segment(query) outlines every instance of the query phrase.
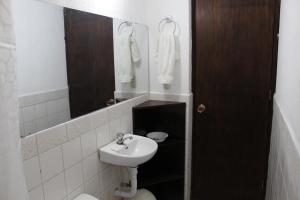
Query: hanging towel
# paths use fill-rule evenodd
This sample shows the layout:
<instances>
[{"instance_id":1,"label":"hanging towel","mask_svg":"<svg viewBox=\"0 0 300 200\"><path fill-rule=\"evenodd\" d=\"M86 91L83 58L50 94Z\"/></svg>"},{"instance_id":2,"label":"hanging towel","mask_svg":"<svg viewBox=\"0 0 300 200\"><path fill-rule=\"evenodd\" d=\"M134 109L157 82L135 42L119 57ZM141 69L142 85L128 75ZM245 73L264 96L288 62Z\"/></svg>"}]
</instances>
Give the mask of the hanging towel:
<instances>
[{"instance_id":1,"label":"hanging towel","mask_svg":"<svg viewBox=\"0 0 300 200\"><path fill-rule=\"evenodd\" d=\"M140 55L137 43L131 32L129 32L123 31L119 36L119 44L120 64L120 74L119 72L120 78L120 82L123 83L129 83L133 80L134 76L134 63L136 63L140 61Z\"/></svg>"},{"instance_id":2,"label":"hanging towel","mask_svg":"<svg viewBox=\"0 0 300 200\"><path fill-rule=\"evenodd\" d=\"M135 64L136 63L140 62L141 58L140 53L136 40L132 35L130 38L131 55L132 60Z\"/></svg>"},{"instance_id":3,"label":"hanging towel","mask_svg":"<svg viewBox=\"0 0 300 200\"><path fill-rule=\"evenodd\" d=\"M178 41L176 34L174 34L174 28L166 26L162 31L160 34L157 47L156 54L156 60L158 64L158 77L159 83L164 84L171 84L173 80L174 72L176 63L180 58L179 46Z\"/></svg>"},{"instance_id":4,"label":"hanging towel","mask_svg":"<svg viewBox=\"0 0 300 200\"><path fill-rule=\"evenodd\" d=\"M132 64L131 58L130 39L130 32L123 31L119 36L119 40L118 43L119 47L120 63L120 69L119 74L120 82L125 83L130 83L132 79L133 75Z\"/></svg>"}]
</instances>

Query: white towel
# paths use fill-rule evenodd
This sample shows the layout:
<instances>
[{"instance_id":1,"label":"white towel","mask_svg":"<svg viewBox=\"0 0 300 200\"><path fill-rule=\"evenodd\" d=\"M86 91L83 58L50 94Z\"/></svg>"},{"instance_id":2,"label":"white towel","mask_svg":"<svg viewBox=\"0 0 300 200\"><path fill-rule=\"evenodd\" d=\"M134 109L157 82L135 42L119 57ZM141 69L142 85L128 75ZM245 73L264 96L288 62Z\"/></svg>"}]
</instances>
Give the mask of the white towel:
<instances>
[{"instance_id":1,"label":"white towel","mask_svg":"<svg viewBox=\"0 0 300 200\"><path fill-rule=\"evenodd\" d=\"M136 41L134 37L132 36L131 35L130 40L131 56L132 60L134 63L138 63L141 59L140 52Z\"/></svg>"},{"instance_id":2,"label":"white towel","mask_svg":"<svg viewBox=\"0 0 300 200\"><path fill-rule=\"evenodd\" d=\"M178 39L175 33L174 32L174 28L172 27L166 26L162 31L160 34L158 42L156 54L156 58L158 65L158 77L159 83L164 84L171 84L173 80L175 66L177 61L180 59L180 55L179 48Z\"/></svg>"},{"instance_id":3,"label":"white towel","mask_svg":"<svg viewBox=\"0 0 300 200\"><path fill-rule=\"evenodd\" d=\"M119 35L119 39L118 46L119 44L120 64L120 70L119 74L120 82L123 83L129 83L133 80L134 76L134 63L136 63L140 61L140 55L138 47L135 38L133 37L131 32L124 31Z\"/></svg>"}]
</instances>

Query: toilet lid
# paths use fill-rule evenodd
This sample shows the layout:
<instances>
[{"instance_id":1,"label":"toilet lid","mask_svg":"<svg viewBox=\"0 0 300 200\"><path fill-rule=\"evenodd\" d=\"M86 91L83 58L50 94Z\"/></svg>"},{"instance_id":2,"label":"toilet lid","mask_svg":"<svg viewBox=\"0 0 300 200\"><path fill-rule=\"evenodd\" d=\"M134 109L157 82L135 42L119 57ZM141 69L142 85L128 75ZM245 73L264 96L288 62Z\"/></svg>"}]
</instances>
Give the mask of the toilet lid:
<instances>
[{"instance_id":1,"label":"toilet lid","mask_svg":"<svg viewBox=\"0 0 300 200\"><path fill-rule=\"evenodd\" d=\"M74 199L75 200L98 200L98 199L92 196L85 194L80 194L79 196Z\"/></svg>"}]
</instances>

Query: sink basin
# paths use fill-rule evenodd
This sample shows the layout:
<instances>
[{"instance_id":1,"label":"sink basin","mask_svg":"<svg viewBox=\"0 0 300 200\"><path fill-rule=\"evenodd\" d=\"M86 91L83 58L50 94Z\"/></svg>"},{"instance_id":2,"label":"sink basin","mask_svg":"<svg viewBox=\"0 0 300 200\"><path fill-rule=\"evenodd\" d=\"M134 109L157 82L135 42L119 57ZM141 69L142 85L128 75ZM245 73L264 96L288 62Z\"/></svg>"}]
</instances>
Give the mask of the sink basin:
<instances>
[{"instance_id":1,"label":"sink basin","mask_svg":"<svg viewBox=\"0 0 300 200\"><path fill-rule=\"evenodd\" d=\"M156 142L151 139L145 137L134 135L130 135L128 134L124 136L126 137L131 136L134 138L125 140L123 145L119 145L115 141L99 149L100 153L100 160L106 163L107 163L120 166L135 167L146 162L152 158L155 154L157 152L158 146Z\"/></svg>"}]
</instances>

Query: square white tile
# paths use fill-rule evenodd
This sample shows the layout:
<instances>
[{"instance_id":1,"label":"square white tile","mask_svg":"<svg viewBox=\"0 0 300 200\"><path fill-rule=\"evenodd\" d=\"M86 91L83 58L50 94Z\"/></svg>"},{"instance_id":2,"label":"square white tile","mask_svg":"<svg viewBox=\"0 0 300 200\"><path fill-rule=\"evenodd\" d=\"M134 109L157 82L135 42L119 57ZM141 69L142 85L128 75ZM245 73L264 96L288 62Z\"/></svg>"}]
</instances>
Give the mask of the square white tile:
<instances>
[{"instance_id":1,"label":"square white tile","mask_svg":"<svg viewBox=\"0 0 300 200\"><path fill-rule=\"evenodd\" d=\"M102 193L104 191L115 182L114 181L113 167L109 167L107 168L101 172L99 174L99 179L100 189Z\"/></svg>"},{"instance_id":2,"label":"square white tile","mask_svg":"<svg viewBox=\"0 0 300 200\"><path fill-rule=\"evenodd\" d=\"M44 197L42 185L39 186L39 187L32 189L34 190L29 191L29 199L32 200L44 200Z\"/></svg>"},{"instance_id":3,"label":"square white tile","mask_svg":"<svg viewBox=\"0 0 300 200\"><path fill-rule=\"evenodd\" d=\"M91 131L81 136L81 141L83 156L84 158L96 152L97 150L97 139L96 134L94 130Z\"/></svg>"},{"instance_id":4,"label":"square white tile","mask_svg":"<svg viewBox=\"0 0 300 200\"><path fill-rule=\"evenodd\" d=\"M66 180L67 192L70 193L72 192L81 185L83 184L83 172L82 163L80 163L78 164L67 170L66 169L65 176Z\"/></svg>"},{"instance_id":5,"label":"square white tile","mask_svg":"<svg viewBox=\"0 0 300 200\"><path fill-rule=\"evenodd\" d=\"M98 171L101 172L105 170L107 168L111 166L111 165L108 164L101 161L99 161L99 166Z\"/></svg>"},{"instance_id":6,"label":"square white tile","mask_svg":"<svg viewBox=\"0 0 300 200\"><path fill-rule=\"evenodd\" d=\"M31 158L31 159L24 162L24 170L26 181L28 191L29 190L34 189L32 188L36 187L41 184L41 178L39 162L37 155L36 157Z\"/></svg>"},{"instance_id":7,"label":"square white tile","mask_svg":"<svg viewBox=\"0 0 300 200\"><path fill-rule=\"evenodd\" d=\"M47 110L46 105L45 103L41 103L39 104L38 104L34 106L35 113L35 117L38 118L46 117L47 115Z\"/></svg>"},{"instance_id":8,"label":"square white tile","mask_svg":"<svg viewBox=\"0 0 300 200\"><path fill-rule=\"evenodd\" d=\"M62 150L61 146L59 146L57 147L52 149L47 151L47 152L40 154L40 161L42 173L43 182L59 174L63 169L63 163Z\"/></svg>"},{"instance_id":9,"label":"square white tile","mask_svg":"<svg viewBox=\"0 0 300 200\"><path fill-rule=\"evenodd\" d=\"M37 142L36 135L32 135L21 139L22 149L23 155L23 159L26 160L31 158L37 155L38 153L37 146Z\"/></svg>"},{"instance_id":10,"label":"square white tile","mask_svg":"<svg viewBox=\"0 0 300 200\"><path fill-rule=\"evenodd\" d=\"M37 138L39 153L42 153L48 150L57 146L58 145L62 144L67 141L67 139L66 126L63 124L51 128L41 132L37 135Z\"/></svg>"},{"instance_id":11,"label":"square white tile","mask_svg":"<svg viewBox=\"0 0 300 200\"><path fill-rule=\"evenodd\" d=\"M63 151L63 156L65 170L66 169L70 167L76 163L77 163L82 160L82 153L81 142L79 137L76 138L62 145Z\"/></svg>"},{"instance_id":12,"label":"square white tile","mask_svg":"<svg viewBox=\"0 0 300 200\"><path fill-rule=\"evenodd\" d=\"M38 119L36 119L36 127L37 131L41 131L46 129L49 128L48 119L48 117L46 116L44 117L42 117Z\"/></svg>"},{"instance_id":13,"label":"square white tile","mask_svg":"<svg viewBox=\"0 0 300 200\"><path fill-rule=\"evenodd\" d=\"M91 114L90 116L92 124L92 127L95 129L101 126L102 126L108 122L108 109L103 109L98 111L97 111Z\"/></svg>"},{"instance_id":14,"label":"square white tile","mask_svg":"<svg viewBox=\"0 0 300 200\"><path fill-rule=\"evenodd\" d=\"M60 112L57 112L53 114L48 115L48 122L50 127L58 125L66 122L67 121L65 118L66 115L64 111Z\"/></svg>"},{"instance_id":15,"label":"square white tile","mask_svg":"<svg viewBox=\"0 0 300 200\"><path fill-rule=\"evenodd\" d=\"M71 121L67 123L67 128L68 138L71 139L81 135L88 132L92 129L92 125L91 120L89 116L84 116L79 118L78 118Z\"/></svg>"},{"instance_id":16,"label":"square white tile","mask_svg":"<svg viewBox=\"0 0 300 200\"><path fill-rule=\"evenodd\" d=\"M29 96L24 96L20 97L20 105L24 107L36 104L36 95L27 95Z\"/></svg>"},{"instance_id":17,"label":"square white tile","mask_svg":"<svg viewBox=\"0 0 300 200\"><path fill-rule=\"evenodd\" d=\"M58 117L58 121L59 125L60 123L64 123L70 120L70 113L69 112L71 111L67 110L64 110L66 111L59 112L57 116Z\"/></svg>"},{"instance_id":18,"label":"square white tile","mask_svg":"<svg viewBox=\"0 0 300 200\"><path fill-rule=\"evenodd\" d=\"M99 186L99 181L98 183L99 179L97 174L94 176L89 180L85 183L85 189L86 193L95 197L98 198L98 197L100 193Z\"/></svg>"},{"instance_id":19,"label":"square white tile","mask_svg":"<svg viewBox=\"0 0 300 200\"><path fill-rule=\"evenodd\" d=\"M22 110L22 114L24 122L26 122L31 121L35 119L35 106L26 106L28 107L24 107Z\"/></svg>"},{"instance_id":20,"label":"square white tile","mask_svg":"<svg viewBox=\"0 0 300 200\"><path fill-rule=\"evenodd\" d=\"M109 136L111 142L113 140L116 139L116 137L117 133L124 132L122 129L121 124L121 119L117 119L112 121L109 123Z\"/></svg>"},{"instance_id":21,"label":"square white tile","mask_svg":"<svg viewBox=\"0 0 300 200\"><path fill-rule=\"evenodd\" d=\"M49 180L48 182L44 183L44 190L45 200L61 200L67 197L66 189L65 184L64 174L62 173L57 176Z\"/></svg>"},{"instance_id":22,"label":"square white tile","mask_svg":"<svg viewBox=\"0 0 300 200\"><path fill-rule=\"evenodd\" d=\"M60 111L58 107L59 100L51 100L53 101L48 101L47 104L47 111L48 115L53 114Z\"/></svg>"},{"instance_id":23,"label":"square white tile","mask_svg":"<svg viewBox=\"0 0 300 200\"><path fill-rule=\"evenodd\" d=\"M74 199L81 194L84 193L84 185L82 185L80 186L72 192L73 193L68 194L68 200L73 200Z\"/></svg>"},{"instance_id":24,"label":"square white tile","mask_svg":"<svg viewBox=\"0 0 300 200\"><path fill-rule=\"evenodd\" d=\"M123 103L119 103L121 104L117 104L108 108L108 113L109 119L108 117L109 121L110 121L118 119L122 116L124 112L125 106Z\"/></svg>"},{"instance_id":25,"label":"square white tile","mask_svg":"<svg viewBox=\"0 0 300 200\"><path fill-rule=\"evenodd\" d=\"M57 111L59 112L63 111L67 109L67 101L66 103L67 99L65 98L61 98L56 101Z\"/></svg>"},{"instance_id":26,"label":"square white tile","mask_svg":"<svg viewBox=\"0 0 300 200\"><path fill-rule=\"evenodd\" d=\"M83 165L84 179L85 181L89 179L98 173L99 167L99 162L100 162L99 160L98 153L94 153L94 154L87 158L83 161Z\"/></svg>"},{"instance_id":27,"label":"square white tile","mask_svg":"<svg viewBox=\"0 0 300 200\"><path fill-rule=\"evenodd\" d=\"M36 125L36 121L34 120L32 121L24 122L23 126L24 136L30 135L36 132L37 128Z\"/></svg>"},{"instance_id":28,"label":"square white tile","mask_svg":"<svg viewBox=\"0 0 300 200\"><path fill-rule=\"evenodd\" d=\"M123 115L121 119L121 129L124 131L122 132L128 133L133 131L133 127L132 114L128 113L124 115Z\"/></svg>"},{"instance_id":29,"label":"square white tile","mask_svg":"<svg viewBox=\"0 0 300 200\"><path fill-rule=\"evenodd\" d=\"M102 147L111 142L111 139L109 135L109 125L107 124L101 126L96 129L97 139L97 148Z\"/></svg>"}]
</instances>

